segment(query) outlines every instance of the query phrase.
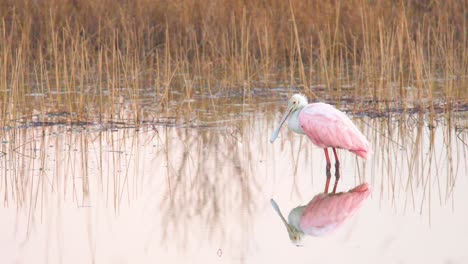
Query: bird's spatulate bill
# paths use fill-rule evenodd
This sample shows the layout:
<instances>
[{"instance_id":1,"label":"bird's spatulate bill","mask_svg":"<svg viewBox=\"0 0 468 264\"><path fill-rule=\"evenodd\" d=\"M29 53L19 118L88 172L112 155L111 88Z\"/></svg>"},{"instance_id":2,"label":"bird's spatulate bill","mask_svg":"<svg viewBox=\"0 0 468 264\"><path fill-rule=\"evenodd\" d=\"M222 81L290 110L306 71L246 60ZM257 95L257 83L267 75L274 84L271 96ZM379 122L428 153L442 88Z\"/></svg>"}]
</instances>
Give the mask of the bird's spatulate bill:
<instances>
[{"instance_id":1,"label":"bird's spatulate bill","mask_svg":"<svg viewBox=\"0 0 468 264\"><path fill-rule=\"evenodd\" d=\"M270 143L273 143L277 137L282 126L287 119L290 114L291 114L292 110L293 109L288 109L277 128L275 129L270 139Z\"/></svg>"}]
</instances>

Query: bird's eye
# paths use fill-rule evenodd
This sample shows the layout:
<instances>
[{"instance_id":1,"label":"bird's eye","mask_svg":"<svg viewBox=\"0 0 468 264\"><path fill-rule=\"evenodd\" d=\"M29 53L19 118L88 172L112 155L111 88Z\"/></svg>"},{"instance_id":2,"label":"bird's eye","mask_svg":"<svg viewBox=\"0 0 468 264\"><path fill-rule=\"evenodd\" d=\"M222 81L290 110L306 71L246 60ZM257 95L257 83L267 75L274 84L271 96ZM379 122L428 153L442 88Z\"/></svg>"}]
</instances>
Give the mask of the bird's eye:
<instances>
[{"instance_id":1,"label":"bird's eye","mask_svg":"<svg viewBox=\"0 0 468 264\"><path fill-rule=\"evenodd\" d=\"M295 100L294 102L293 100L293 104L296 104Z\"/></svg>"}]
</instances>

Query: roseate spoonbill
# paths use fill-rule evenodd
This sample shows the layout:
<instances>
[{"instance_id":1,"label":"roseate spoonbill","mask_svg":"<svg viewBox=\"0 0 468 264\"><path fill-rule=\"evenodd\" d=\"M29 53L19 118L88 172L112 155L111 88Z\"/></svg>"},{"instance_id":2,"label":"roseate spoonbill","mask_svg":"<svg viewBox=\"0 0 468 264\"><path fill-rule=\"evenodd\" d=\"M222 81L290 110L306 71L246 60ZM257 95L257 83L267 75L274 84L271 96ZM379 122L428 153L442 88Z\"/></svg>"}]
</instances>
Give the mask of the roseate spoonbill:
<instances>
[{"instance_id":1,"label":"roseate spoonbill","mask_svg":"<svg viewBox=\"0 0 468 264\"><path fill-rule=\"evenodd\" d=\"M273 143L277 137L284 122L288 119L288 128L298 134L306 134L313 143L319 147L324 149L326 160L326 179L325 193L328 193L329 184L331 176L330 168L331 164L327 148L331 146L335 159L335 182L333 192L334 194L340 177L339 168L340 163L337 155L336 148L345 149L356 154L366 160L372 153L369 141L365 137L348 117L341 111L329 104L319 102L317 103L308 104L307 98L301 94L295 94L289 99L287 110L278 126L274 131L269 142Z\"/></svg>"},{"instance_id":2,"label":"roseate spoonbill","mask_svg":"<svg viewBox=\"0 0 468 264\"><path fill-rule=\"evenodd\" d=\"M344 193L335 193L333 194L321 193L317 195L305 206L299 206L291 210L288 216L288 221L286 221L279 208L276 202L272 198L270 201L273 207L280 217L287 229L291 242L297 246L301 246L302 239L305 234L313 236L323 236L331 233L339 227L354 215L371 193L371 188L366 182Z\"/></svg>"}]
</instances>

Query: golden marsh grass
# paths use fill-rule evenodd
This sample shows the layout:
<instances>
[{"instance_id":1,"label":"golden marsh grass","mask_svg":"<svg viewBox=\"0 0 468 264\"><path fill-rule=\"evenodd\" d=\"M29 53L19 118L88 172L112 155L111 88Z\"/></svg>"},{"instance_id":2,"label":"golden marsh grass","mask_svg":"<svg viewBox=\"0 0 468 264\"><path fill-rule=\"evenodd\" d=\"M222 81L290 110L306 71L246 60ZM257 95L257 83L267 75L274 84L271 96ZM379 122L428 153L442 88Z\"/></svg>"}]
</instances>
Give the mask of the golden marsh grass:
<instances>
[{"instance_id":1,"label":"golden marsh grass","mask_svg":"<svg viewBox=\"0 0 468 264\"><path fill-rule=\"evenodd\" d=\"M220 108L210 99L223 93L242 95L243 100L249 100L254 88L284 87L305 92L308 96L326 100L351 102L355 109L362 109L365 105L370 109L384 110L390 107L432 109L434 102L447 110L467 104L468 48L467 6L465 1L314 1L299 0L249 1L150 1L146 0L126 1L59 1L53 0L40 1L14 0L0 3L0 110L2 127L14 127L34 116L44 120L47 113L66 113L65 122L95 121L102 122L109 120L137 124L142 121L182 115L192 116L192 102L196 99L204 102L197 107L215 112Z\"/></svg>"}]
</instances>

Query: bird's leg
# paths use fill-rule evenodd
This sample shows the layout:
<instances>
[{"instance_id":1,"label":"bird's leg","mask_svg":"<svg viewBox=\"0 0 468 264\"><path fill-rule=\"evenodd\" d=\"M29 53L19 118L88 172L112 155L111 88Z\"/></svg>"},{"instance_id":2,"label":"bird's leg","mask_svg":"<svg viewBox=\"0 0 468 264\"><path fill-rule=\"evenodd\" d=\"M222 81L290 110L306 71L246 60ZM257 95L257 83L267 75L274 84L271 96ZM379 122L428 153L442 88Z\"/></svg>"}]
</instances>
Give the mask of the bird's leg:
<instances>
[{"instance_id":1,"label":"bird's leg","mask_svg":"<svg viewBox=\"0 0 468 264\"><path fill-rule=\"evenodd\" d=\"M324 148L325 155L326 159L326 175L327 179L326 180L326 184L325 188L324 193L328 193L328 191L331 175L330 168L331 170L331 164L327 148Z\"/></svg>"},{"instance_id":2,"label":"bird's leg","mask_svg":"<svg viewBox=\"0 0 468 264\"><path fill-rule=\"evenodd\" d=\"M333 193L336 193L336 190L338 182L340 178L340 174L339 170L340 164L337 153L335 148L333 148L332 147L335 158L335 185L334 183Z\"/></svg>"}]
</instances>

